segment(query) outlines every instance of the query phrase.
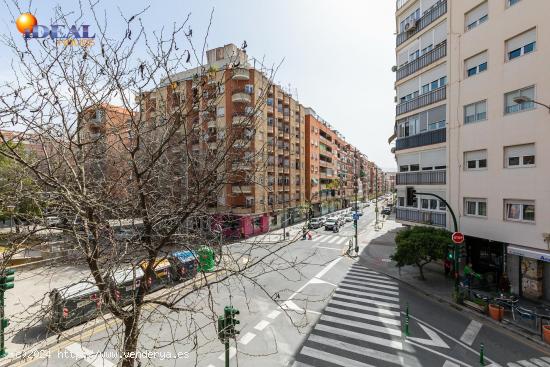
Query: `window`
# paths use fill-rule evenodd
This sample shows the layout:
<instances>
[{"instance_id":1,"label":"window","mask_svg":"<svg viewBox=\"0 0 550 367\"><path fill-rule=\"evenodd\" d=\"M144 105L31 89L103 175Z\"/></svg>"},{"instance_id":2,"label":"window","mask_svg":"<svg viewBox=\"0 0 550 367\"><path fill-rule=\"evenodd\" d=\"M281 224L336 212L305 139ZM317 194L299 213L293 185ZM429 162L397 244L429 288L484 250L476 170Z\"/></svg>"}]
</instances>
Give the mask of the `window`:
<instances>
[{"instance_id":1,"label":"window","mask_svg":"<svg viewBox=\"0 0 550 367\"><path fill-rule=\"evenodd\" d=\"M514 37L506 41L506 59L509 61L524 55L532 52L536 50L536 28L532 29Z\"/></svg>"},{"instance_id":2,"label":"window","mask_svg":"<svg viewBox=\"0 0 550 367\"><path fill-rule=\"evenodd\" d=\"M465 124L474 122L479 121L486 120L487 116L486 112L487 108L487 101L482 101L474 103L464 106L464 122Z\"/></svg>"},{"instance_id":3,"label":"window","mask_svg":"<svg viewBox=\"0 0 550 367\"><path fill-rule=\"evenodd\" d=\"M488 1L486 1L476 7L465 14L465 30L468 31L473 29L479 25L487 21L488 19Z\"/></svg>"},{"instance_id":4,"label":"window","mask_svg":"<svg viewBox=\"0 0 550 367\"><path fill-rule=\"evenodd\" d=\"M268 106L273 106L273 98L267 98L266 103Z\"/></svg>"},{"instance_id":5,"label":"window","mask_svg":"<svg viewBox=\"0 0 550 367\"><path fill-rule=\"evenodd\" d=\"M401 166L400 167L400 172L408 172L409 170L409 169L408 165L403 165Z\"/></svg>"},{"instance_id":6,"label":"window","mask_svg":"<svg viewBox=\"0 0 550 367\"><path fill-rule=\"evenodd\" d=\"M485 217L487 216L487 204L486 199L480 199L466 198L464 205L464 211L466 216L470 216Z\"/></svg>"},{"instance_id":7,"label":"window","mask_svg":"<svg viewBox=\"0 0 550 367\"><path fill-rule=\"evenodd\" d=\"M403 207L405 206L405 198L403 197L398 197L398 206Z\"/></svg>"},{"instance_id":8,"label":"window","mask_svg":"<svg viewBox=\"0 0 550 367\"><path fill-rule=\"evenodd\" d=\"M225 113L224 111L224 107L217 107L217 117L223 117Z\"/></svg>"},{"instance_id":9,"label":"window","mask_svg":"<svg viewBox=\"0 0 550 367\"><path fill-rule=\"evenodd\" d=\"M531 86L525 88L510 92L505 94L505 109L504 113L506 114L518 112L535 108L533 101L535 97L535 86ZM513 100L520 96L525 97L532 101L524 102L518 104Z\"/></svg>"},{"instance_id":10,"label":"window","mask_svg":"<svg viewBox=\"0 0 550 367\"><path fill-rule=\"evenodd\" d=\"M253 94L253 89L254 89L253 85L249 84L246 84L244 89L245 93L249 94Z\"/></svg>"},{"instance_id":11,"label":"window","mask_svg":"<svg viewBox=\"0 0 550 367\"><path fill-rule=\"evenodd\" d=\"M504 208L505 212L504 215L505 220L510 221L531 222L532 224L535 220L535 205L534 201L512 200L504 200Z\"/></svg>"},{"instance_id":12,"label":"window","mask_svg":"<svg viewBox=\"0 0 550 367\"><path fill-rule=\"evenodd\" d=\"M514 5L516 4L521 0L507 0L507 2L509 7Z\"/></svg>"},{"instance_id":13,"label":"window","mask_svg":"<svg viewBox=\"0 0 550 367\"><path fill-rule=\"evenodd\" d=\"M410 171L413 172L419 171L419 165L417 164L412 164L414 165L410 165Z\"/></svg>"},{"instance_id":14,"label":"window","mask_svg":"<svg viewBox=\"0 0 550 367\"><path fill-rule=\"evenodd\" d=\"M479 150L473 151L464 152L464 163L465 161L464 170L478 170L487 168L487 150Z\"/></svg>"},{"instance_id":15,"label":"window","mask_svg":"<svg viewBox=\"0 0 550 367\"><path fill-rule=\"evenodd\" d=\"M531 167L535 165L535 144L523 144L525 145L520 145L504 147L504 167L506 168L527 167Z\"/></svg>"},{"instance_id":16,"label":"window","mask_svg":"<svg viewBox=\"0 0 550 367\"><path fill-rule=\"evenodd\" d=\"M488 66L487 61L487 50L480 53L469 58L464 61L464 65L466 72L466 76L469 77L473 76L487 70Z\"/></svg>"}]
</instances>

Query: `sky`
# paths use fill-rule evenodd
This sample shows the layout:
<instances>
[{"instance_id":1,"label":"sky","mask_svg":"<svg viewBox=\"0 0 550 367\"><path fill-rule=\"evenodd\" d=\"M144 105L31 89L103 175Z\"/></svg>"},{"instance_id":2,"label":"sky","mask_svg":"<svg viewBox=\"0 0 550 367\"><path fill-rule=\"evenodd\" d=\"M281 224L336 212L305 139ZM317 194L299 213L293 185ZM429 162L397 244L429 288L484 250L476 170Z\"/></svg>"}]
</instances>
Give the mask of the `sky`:
<instances>
[{"instance_id":1,"label":"sky","mask_svg":"<svg viewBox=\"0 0 550 367\"><path fill-rule=\"evenodd\" d=\"M105 10L113 38L123 34L120 13L130 16L149 5L148 9L141 18L148 31L169 27L175 22L180 23L190 14L189 22L196 42L204 39L212 10L214 11L212 25L207 38L208 49L232 43L239 46L246 40L248 54L269 64L282 64L273 78L277 84L290 88L294 95L304 106L311 107L354 145L383 169L395 170L395 161L387 141L392 133L395 119L394 88L395 75L390 69L395 63L395 2L391 0L376 1L370 0L216 0L145 1L135 0L108 1L100 0L99 7ZM36 15L40 23L46 23L54 15L53 6L58 5L65 11L77 11L75 0L20 2L22 8ZM11 14L3 10L0 15L0 35L16 32L13 18L20 14L10 5ZM4 79L9 77L6 71L12 56L4 50L6 46L0 44L0 78Z\"/></svg>"}]
</instances>

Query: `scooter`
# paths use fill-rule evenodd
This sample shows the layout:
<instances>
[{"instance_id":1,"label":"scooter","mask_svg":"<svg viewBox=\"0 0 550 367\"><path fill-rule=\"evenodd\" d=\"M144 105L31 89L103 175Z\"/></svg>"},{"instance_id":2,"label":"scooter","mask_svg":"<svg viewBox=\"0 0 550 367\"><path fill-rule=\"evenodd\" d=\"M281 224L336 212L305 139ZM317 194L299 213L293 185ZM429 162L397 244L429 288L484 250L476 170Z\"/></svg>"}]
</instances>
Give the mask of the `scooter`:
<instances>
[{"instance_id":1,"label":"scooter","mask_svg":"<svg viewBox=\"0 0 550 367\"><path fill-rule=\"evenodd\" d=\"M334 233L338 233L339 231L339 227L336 223L333 227L333 231Z\"/></svg>"}]
</instances>

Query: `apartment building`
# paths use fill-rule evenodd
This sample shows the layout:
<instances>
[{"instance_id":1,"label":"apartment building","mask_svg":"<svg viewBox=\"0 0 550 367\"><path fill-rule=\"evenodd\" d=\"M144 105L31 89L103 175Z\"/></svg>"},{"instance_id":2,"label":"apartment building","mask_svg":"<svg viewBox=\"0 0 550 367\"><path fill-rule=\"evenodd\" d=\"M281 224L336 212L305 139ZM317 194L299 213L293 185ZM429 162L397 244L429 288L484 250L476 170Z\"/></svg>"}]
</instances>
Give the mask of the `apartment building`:
<instances>
[{"instance_id":1,"label":"apartment building","mask_svg":"<svg viewBox=\"0 0 550 367\"><path fill-rule=\"evenodd\" d=\"M190 129L196 132L186 146L196 157L207 152L215 154L230 146L227 157L227 165L221 169L230 179L221 192L205 199L213 216L222 224L224 235L238 237L264 233L271 229L291 224L304 217L305 187L305 108L280 86L274 84L258 63L250 59L245 52L232 44L207 51L207 65L172 75L162 82L162 86L141 96L140 103L146 119L153 119L183 106L191 124ZM202 227L212 223L201 223Z\"/></svg>"},{"instance_id":2,"label":"apartment building","mask_svg":"<svg viewBox=\"0 0 550 367\"><path fill-rule=\"evenodd\" d=\"M545 26L545 15L550 9L550 3L525 0L469 0L448 2L411 1L399 1L396 16L400 32L397 37L397 87L399 100L410 92L402 87L411 78L420 78L419 95L397 105L397 137L395 151L399 169L396 182L400 199L400 218L450 228L450 223L437 203L419 203L418 211L432 210L436 216L404 216L410 210L404 201L407 187L412 186L419 191L431 190L445 194L458 219L460 229L466 236L463 261L472 263L475 270L484 273L493 284L499 284L505 273L509 277L512 292L528 298L550 300L550 192L548 182L550 149L545 139L550 136L550 109L542 105L550 104L550 78L545 72L550 53L549 43L550 31ZM408 118L408 110L411 103L421 112L427 110L427 124L437 124L438 128L414 134L419 152L419 162L411 160L405 153L403 135L411 134L411 124L403 125L402 115ZM424 89L425 83L438 78L437 83ZM434 167L427 173L423 171L424 165ZM421 130L424 125L421 115L418 123ZM413 46L416 38L419 42L418 51ZM445 105L446 111L433 109ZM429 164L423 163L426 154ZM411 164L417 165L411 173Z\"/></svg>"},{"instance_id":3,"label":"apartment building","mask_svg":"<svg viewBox=\"0 0 550 367\"><path fill-rule=\"evenodd\" d=\"M396 176L397 200L396 217L399 222L410 225L422 223L435 226L446 227L448 220L444 203L432 196L419 194L414 200L410 193L414 190L419 193L432 193L447 199L446 179L447 167L447 123L448 103L447 99L448 63L447 51L448 17L448 0L401 0L397 2L396 21L397 26L396 47L396 65L394 69L396 73L396 111L395 134L391 139L395 139L395 146L394 150L398 168Z\"/></svg>"}]
</instances>

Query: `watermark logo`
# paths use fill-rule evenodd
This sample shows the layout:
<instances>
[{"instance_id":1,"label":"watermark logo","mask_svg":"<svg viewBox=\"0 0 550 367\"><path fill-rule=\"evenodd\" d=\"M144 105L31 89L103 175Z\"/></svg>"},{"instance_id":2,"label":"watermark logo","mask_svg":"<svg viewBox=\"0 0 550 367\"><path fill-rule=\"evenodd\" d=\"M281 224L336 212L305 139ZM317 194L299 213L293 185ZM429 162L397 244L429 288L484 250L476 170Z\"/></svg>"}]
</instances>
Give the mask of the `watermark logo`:
<instances>
[{"instance_id":1,"label":"watermark logo","mask_svg":"<svg viewBox=\"0 0 550 367\"><path fill-rule=\"evenodd\" d=\"M44 39L48 37L55 41L57 45L68 46L76 46L89 47L94 44L95 34L90 35L90 25L83 24L79 27L75 25L68 26L57 24L52 24L49 27L38 23L37 17L30 13L22 13L16 20L16 26L19 32L22 33L25 39Z\"/></svg>"}]
</instances>

